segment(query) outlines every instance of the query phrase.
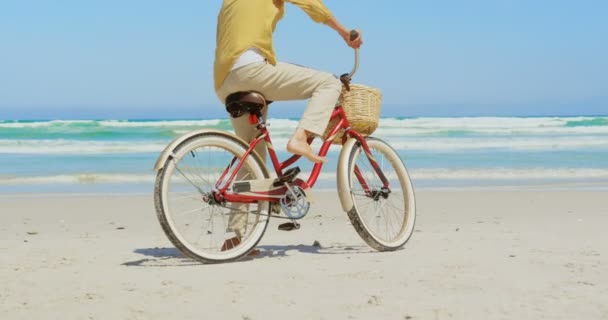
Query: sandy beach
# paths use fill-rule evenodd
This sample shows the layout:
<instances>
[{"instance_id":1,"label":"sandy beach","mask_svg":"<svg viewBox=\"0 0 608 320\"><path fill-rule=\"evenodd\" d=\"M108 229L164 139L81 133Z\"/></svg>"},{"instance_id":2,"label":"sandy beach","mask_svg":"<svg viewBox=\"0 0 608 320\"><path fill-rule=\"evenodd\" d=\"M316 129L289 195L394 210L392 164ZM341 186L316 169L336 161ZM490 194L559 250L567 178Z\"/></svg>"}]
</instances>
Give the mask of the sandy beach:
<instances>
[{"instance_id":1,"label":"sandy beach","mask_svg":"<svg viewBox=\"0 0 608 320\"><path fill-rule=\"evenodd\" d=\"M0 319L427 319L608 319L608 246L605 229L608 224L608 202L604 191L512 191L468 189L464 191L417 191L418 213L416 231L403 250L390 253L374 253L357 235L340 207L335 192L316 192L316 201L299 231L277 231L278 220L272 221L260 245L261 256L240 262L216 265L202 265L181 256L165 237L156 219L151 195L4 195L0 197L2 222L0 226ZM321 244L320 248L312 245L316 240Z\"/></svg>"}]
</instances>

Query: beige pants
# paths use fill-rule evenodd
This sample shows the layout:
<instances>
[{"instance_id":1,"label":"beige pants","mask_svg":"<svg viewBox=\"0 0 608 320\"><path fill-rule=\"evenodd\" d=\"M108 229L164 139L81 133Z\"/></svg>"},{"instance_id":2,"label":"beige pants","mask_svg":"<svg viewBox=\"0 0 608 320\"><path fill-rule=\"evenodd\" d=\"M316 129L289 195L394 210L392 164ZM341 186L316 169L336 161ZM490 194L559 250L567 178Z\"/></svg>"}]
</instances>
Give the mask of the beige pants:
<instances>
[{"instance_id":1,"label":"beige pants","mask_svg":"<svg viewBox=\"0 0 608 320\"><path fill-rule=\"evenodd\" d=\"M240 91L255 91L264 95L267 100L274 101L301 100L311 99L301 118L298 127L317 135L323 135L332 111L338 100L341 89L341 81L331 74L296 65L278 62L276 66L266 63L254 63L232 71L217 92L219 98L223 103L229 94ZM232 121L235 130L244 127L251 127L246 117L241 117Z\"/></svg>"},{"instance_id":2,"label":"beige pants","mask_svg":"<svg viewBox=\"0 0 608 320\"><path fill-rule=\"evenodd\" d=\"M250 64L239 68L232 71L217 92L218 97L223 103L229 94L241 91L255 91L264 95L267 100L272 101L302 100L310 99L298 125L299 127L319 136L323 135L332 112L338 100L342 85L339 79L331 74L300 66L279 62L276 66L263 62ZM254 139L257 132L255 126L251 125L247 115L236 118L231 118L231 122L237 136L248 142ZM247 214L231 214L228 228L236 233L240 237L244 236L246 230ZM263 142L256 146L256 151L265 162L266 156L266 146ZM265 119L267 114L267 107L262 112ZM246 209L240 206L242 211Z\"/></svg>"}]
</instances>

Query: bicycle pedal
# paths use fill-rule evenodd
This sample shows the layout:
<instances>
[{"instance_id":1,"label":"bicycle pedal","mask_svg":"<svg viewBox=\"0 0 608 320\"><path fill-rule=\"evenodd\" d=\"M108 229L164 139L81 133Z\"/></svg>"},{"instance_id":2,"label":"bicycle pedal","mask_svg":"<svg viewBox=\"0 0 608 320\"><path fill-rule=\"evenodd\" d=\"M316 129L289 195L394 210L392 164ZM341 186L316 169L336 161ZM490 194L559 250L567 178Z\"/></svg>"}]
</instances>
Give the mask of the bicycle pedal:
<instances>
[{"instance_id":1,"label":"bicycle pedal","mask_svg":"<svg viewBox=\"0 0 608 320\"><path fill-rule=\"evenodd\" d=\"M281 224L278 227L279 230L284 231L289 231L296 230L300 228L300 224L296 222L289 222Z\"/></svg>"},{"instance_id":2,"label":"bicycle pedal","mask_svg":"<svg viewBox=\"0 0 608 320\"><path fill-rule=\"evenodd\" d=\"M300 172L301 172L300 168L296 166L285 171L285 172L282 176L275 180L273 184L274 187L283 186L285 182L286 183L291 183Z\"/></svg>"}]
</instances>

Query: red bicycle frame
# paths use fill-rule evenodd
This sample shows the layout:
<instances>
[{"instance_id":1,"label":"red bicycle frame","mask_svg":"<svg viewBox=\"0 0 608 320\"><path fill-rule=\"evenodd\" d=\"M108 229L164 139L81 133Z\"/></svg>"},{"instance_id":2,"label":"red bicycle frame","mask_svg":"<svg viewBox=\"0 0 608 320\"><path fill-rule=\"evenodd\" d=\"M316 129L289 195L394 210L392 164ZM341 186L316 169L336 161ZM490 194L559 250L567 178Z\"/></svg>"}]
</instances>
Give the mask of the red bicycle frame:
<instances>
[{"instance_id":1,"label":"red bicycle frame","mask_svg":"<svg viewBox=\"0 0 608 320\"><path fill-rule=\"evenodd\" d=\"M216 195L217 200L222 200L230 202L247 203L251 203L259 201L266 201L277 202L280 195L287 193L287 188L279 189L267 193L256 195L248 195L229 192L228 189L237 173L241 168L245 160L253 151L256 146L263 141L267 145L270 158L277 176L282 177L286 168L299 160L302 157L298 155L293 155L284 161L280 163L271 141L270 134L263 120L254 114L250 114L250 123L257 126L261 133L250 143L248 148L239 162L235 156L224 171L215 186L217 190ZM337 123L330 132L327 139L323 142L318 155L322 157L326 156L335 136L340 130L344 130L343 140L342 143L346 142L347 137L351 136L358 140L366 154L374 170L378 175L386 189L390 190L389 184L388 180L382 172L381 169L372 155L364 136L351 129L343 109L341 106L337 106L332 113L330 121L337 119ZM307 182L300 182L302 188L308 187L312 188L316 182L321 171L323 163L316 163L313 168ZM356 165L354 171L357 179L367 194L372 196L371 191L365 179ZM310 137L307 142L311 144L315 137ZM236 167L232 171L230 170L236 163ZM225 178L231 172L227 179Z\"/></svg>"}]
</instances>

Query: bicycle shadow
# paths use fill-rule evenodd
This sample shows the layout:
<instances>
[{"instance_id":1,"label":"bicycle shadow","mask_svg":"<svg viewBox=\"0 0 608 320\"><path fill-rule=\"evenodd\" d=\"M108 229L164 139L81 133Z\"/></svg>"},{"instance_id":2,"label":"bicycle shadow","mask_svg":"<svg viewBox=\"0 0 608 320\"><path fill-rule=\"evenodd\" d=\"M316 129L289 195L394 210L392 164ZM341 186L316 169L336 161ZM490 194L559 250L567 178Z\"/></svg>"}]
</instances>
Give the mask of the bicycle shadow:
<instances>
[{"instance_id":1,"label":"bicycle shadow","mask_svg":"<svg viewBox=\"0 0 608 320\"><path fill-rule=\"evenodd\" d=\"M307 254L334 255L368 254L377 252L365 246L355 246L337 245L325 247L320 246L299 244L300 245L264 245L256 247L260 251L259 255L251 257L246 257L237 261L227 263L236 263L268 258L283 258L288 257L296 252ZM134 253L149 257L122 263L123 266L152 267L198 266L202 265L201 263L183 255L180 251L175 248L157 248L143 248L134 250Z\"/></svg>"},{"instance_id":2,"label":"bicycle shadow","mask_svg":"<svg viewBox=\"0 0 608 320\"><path fill-rule=\"evenodd\" d=\"M161 248L158 247L154 248L147 248L137 249L132 252L150 257L122 263L121 265L126 266L151 267L164 267L187 266L192 266L201 265L198 262L183 255L180 251L175 248Z\"/></svg>"},{"instance_id":3,"label":"bicycle shadow","mask_svg":"<svg viewBox=\"0 0 608 320\"><path fill-rule=\"evenodd\" d=\"M326 246L306 245L301 244L297 245L264 245L256 247L261 250L261 254L255 259L262 258L277 258L288 257L290 252L296 252L308 254L331 255L341 255L358 254L375 253L376 251L372 250L368 247L364 246L352 246L340 245Z\"/></svg>"}]
</instances>

